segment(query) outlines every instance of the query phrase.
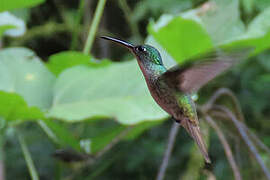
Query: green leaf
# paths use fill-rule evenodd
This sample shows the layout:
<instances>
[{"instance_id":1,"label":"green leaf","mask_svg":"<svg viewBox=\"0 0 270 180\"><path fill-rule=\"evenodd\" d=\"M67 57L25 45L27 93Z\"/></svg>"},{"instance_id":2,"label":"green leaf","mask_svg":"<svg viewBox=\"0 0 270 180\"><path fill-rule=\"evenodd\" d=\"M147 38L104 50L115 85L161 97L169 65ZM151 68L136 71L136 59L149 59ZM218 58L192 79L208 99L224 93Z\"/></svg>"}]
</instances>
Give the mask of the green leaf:
<instances>
[{"instance_id":1,"label":"green leaf","mask_svg":"<svg viewBox=\"0 0 270 180\"><path fill-rule=\"evenodd\" d=\"M208 32L212 39L214 43L218 45L227 42L231 41L243 34L245 32L245 28L244 23L240 20L239 4L238 0L225 0L227 1L219 0L213 0L208 2L205 6L203 6L196 11L198 11L199 17L202 21L202 23L205 28Z\"/></svg>"},{"instance_id":2,"label":"green leaf","mask_svg":"<svg viewBox=\"0 0 270 180\"><path fill-rule=\"evenodd\" d=\"M29 106L36 106L43 110L47 109L51 106L52 100L52 86L54 82L55 78L52 73L48 71L48 70L41 61L31 50L24 48L8 48L0 51L0 90L8 92L15 92L22 96L25 100Z\"/></svg>"},{"instance_id":3,"label":"green leaf","mask_svg":"<svg viewBox=\"0 0 270 180\"><path fill-rule=\"evenodd\" d=\"M197 22L193 20L180 17L165 16L161 17L159 21L155 24L151 23L148 27L148 31L163 48L178 62L182 62L182 61L195 55L206 51L212 48L212 43L210 37L207 33L205 29Z\"/></svg>"},{"instance_id":4,"label":"green leaf","mask_svg":"<svg viewBox=\"0 0 270 180\"><path fill-rule=\"evenodd\" d=\"M253 38L246 38L240 39L224 45L224 47L230 47L230 48L234 47L238 48L239 47L248 47L246 46L254 47L255 49L252 54L253 56L265 50L270 47L270 43L269 45L270 39L270 32L265 35L265 36Z\"/></svg>"},{"instance_id":5,"label":"green leaf","mask_svg":"<svg viewBox=\"0 0 270 180\"><path fill-rule=\"evenodd\" d=\"M257 3L253 3L256 1L252 0L242 0L243 7L245 11L247 14L251 14L254 8L254 5Z\"/></svg>"},{"instance_id":6,"label":"green leaf","mask_svg":"<svg viewBox=\"0 0 270 180\"><path fill-rule=\"evenodd\" d=\"M136 124L143 121L150 120L157 120L167 117L167 115L153 100L146 86L146 84L140 71L136 61L130 61L132 62L119 63L115 63L109 66L102 68L97 68L82 66L74 67L65 71L58 77L54 90L54 94L53 105L49 112L50 117L72 122L85 120L92 117L110 117L114 118L119 122L123 124Z\"/></svg>"},{"instance_id":7,"label":"green leaf","mask_svg":"<svg viewBox=\"0 0 270 180\"><path fill-rule=\"evenodd\" d=\"M269 32L270 32L270 24L269 20L270 16L270 7L266 9L253 19L253 20L249 25L248 27L246 36L256 37L260 36L264 36L265 35Z\"/></svg>"},{"instance_id":8,"label":"green leaf","mask_svg":"<svg viewBox=\"0 0 270 180\"><path fill-rule=\"evenodd\" d=\"M66 52L61 52L53 55L49 57L49 62L47 65L48 68L56 75L58 75L63 71L68 68L79 65L89 65L93 67L102 67L108 65L110 62L106 60L103 60L99 62L97 61L94 62L90 55L87 55L80 52L74 51L64 51Z\"/></svg>"},{"instance_id":9,"label":"green leaf","mask_svg":"<svg viewBox=\"0 0 270 180\"><path fill-rule=\"evenodd\" d=\"M162 47L177 61L179 62L194 55L205 52L208 49L212 47L210 37L217 46L232 48L247 47L255 47L255 51L251 55L255 55L270 47L270 24L268 20L270 17L270 8L267 8L252 21L246 31L239 15L238 0L231 0L225 3L224 1L218 0L215 0L208 2L196 9L181 14L181 16L163 15L158 22L154 24L152 23L148 26L148 30ZM209 35L204 32L204 28L208 31ZM198 37L200 36L205 38Z\"/></svg>"},{"instance_id":10,"label":"green leaf","mask_svg":"<svg viewBox=\"0 0 270 180\"><path fill-rule=\"evenodd\" d=\"M225 44L224 46L234 47L249 46L255 47L255 50L252 55L255 55L265 50L270 47L270 21L267 20L270 18L270 8L267 8L267 9L258 15L249 25L246 33L241 36L234 41L230 43Z\"/></svg>"},{"instance_id":11,"label":"green leaf","mask_svg":"<svg viewBox=\"0 0 270 180\"><path fill-rule=\"evenodd\" d=\"M268 0L256 0L255 6L256 6L261 10L263 10L269 7L270 7L270 1Z\"/></svg>"},{"instance_id":12,"label":"green leaf","mask_svg":"<svg viewBox=\"0 0 270 180\"><path fill-rule=\"evenodd\" d=\"M242 35L245 31L245 27L243 23L240 18L239 5L238 0L229 0L225 1L221 0L212 0L203 4L199 7L195 9L190 10L181 14L182 17L196 21L202 25L206 29L209 34L215 45L219 45L232 40Z\"/></svg>"},{"instance_id":13,"label":"green leaf","mask_svg":"<svg viewBox=\"0 0 270 180\"><path fill-rule=\"evenodd\" d=\"M4 12L0 13L0 38L3 34L14 37L20 36L24 34L26 30L26 28L25 24L23 20L8 12Z\"/></svg>"},{"instance_id":14,"label":"green leaf","mask_svg":"<svg viewBox=\"0 0 270 180\"><path fill-rule=\"evenodd\" d=\"M17 26L11 25L1 25L0 28L0 38L1 38L4 32L10 29L12 29L16 27Z\"/></svg>"},{"instance_id":15,"label":"green leaf","mask_svg":"<svg viewBox=\"0 0 270 180\"><path fill-rule=\"evenodd\" d=\"M148 36L145 41L146 41L146 44L152 45L154 47L159 51L163 60L163 63L165 67L169 69L171 67L172 67L177 64L176 62L164 48L155 40L153 36Z\"/></svg>"},{"instance_id":16,"label":"green leaf","mask_svg":"<svg viewBox=\"0 0 270 180\"><path fill-rule=\"evenodd\" d=\"M82 64L86 64L85 65L89 63L91 58L89 55L86 55L80 52L72 51L68 51L64 52L61 52L53 55L49 57L49 62L47 65L48 69L56 75L58 75L64 70L71 67Z\"/></svg>"},{"instance_id":17,"label":"green leaf","mask_svg":"<svg viewBox=\"0 0 270 180\"><path fill-rule=\"evenodd\" d=\"M235 47L237 48L250 46L256 48L252 55L255 55L266 49L270 46L270 23L268 20L270 17L270 8L265 9L262 13L257 16L248 26L247 30L245 30L243 23L240 19L238 1L236 0L223 1L219 0L214 0L207 3L201 7L183 14L181 15L192 19L201 23L209 33L215 44L230 48ZM226 24L226 26L223 25Z\"/></svg>"},{"instance_id":18,"label":"green leaf","mask_svg":"<svg viewBox=\"0 0 270 180\"><path fill-rule=\"evenodd\" d=\"M158 0L160 1L152 0L141 0L143 1L138 1L136 4L132 14L131 15L131 19L132 17L135 21L139 21L139 20L144 18L146 15L150 13L152 16L156 16L160 15L160 12L163 12L164 14L168 13L172 13L175 14L180 12L184 10L185 9L192 7L192 2L189 0L183 0L179 1L171 0Z\"/></svg>"},{"instance_id":19,"label":"green leaf","mask_svg":"<svg viewBox=\"0 0 270 180\"><path fill-rule=\"evenodd\" d=\"M138 124L132 128L131 129L124 138L126 140L132 140L136 138L144 132L149 129L155 126L159 125L165 121L161 120L158 120L160 121L143 122Z\"/></svg>"},{"instance_id":20,"label":"green leaf","mask_svg":"<svg viewBox=\"0 0 270 180\"><path fill-rule=\"evenodd\" d=\"M45 0L1 0L0 12L3 11L7 11L20 8L27 8L35 6L41 3L45 2Z\"/></svg>"},{"instance_id":21,"label":"green leaf","mask_svg":"<svg viewBox=\"0 0 270 180\"><path fill-rule=\"evenodd\" d=\"M45 118L42 112L36 107L29 107L22 97L15 93L9 93L1 91L0 92L0 116L4 118L5 120L10 121L18 120L22 121L27 120L33 120Z\"/></svg>"}]
</instances>

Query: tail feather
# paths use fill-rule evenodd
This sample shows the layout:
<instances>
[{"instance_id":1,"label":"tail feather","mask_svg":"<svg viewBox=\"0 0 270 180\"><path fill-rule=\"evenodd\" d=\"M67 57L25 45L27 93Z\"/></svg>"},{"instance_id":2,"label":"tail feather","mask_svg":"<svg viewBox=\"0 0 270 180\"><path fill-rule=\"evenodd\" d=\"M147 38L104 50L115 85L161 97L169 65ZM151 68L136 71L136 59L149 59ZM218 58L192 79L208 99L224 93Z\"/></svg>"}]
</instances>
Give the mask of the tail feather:
<instances>
[{"instance_id":1,"label":"tail feather","mask_svg":"<svg viewBox=\"0 0 270 180\"><path fill-rule=\"evenodd\" d=\"M194 125L193 123L188 120L182 120L181 124L187 131L190 135L195 141L197 144L200 151L204 157L204 158L207 163L211 163L211 160L210 160L206 146L202 137L202 132L201 134L200 127L198 125Z\"/></svg>"}]
</instances>

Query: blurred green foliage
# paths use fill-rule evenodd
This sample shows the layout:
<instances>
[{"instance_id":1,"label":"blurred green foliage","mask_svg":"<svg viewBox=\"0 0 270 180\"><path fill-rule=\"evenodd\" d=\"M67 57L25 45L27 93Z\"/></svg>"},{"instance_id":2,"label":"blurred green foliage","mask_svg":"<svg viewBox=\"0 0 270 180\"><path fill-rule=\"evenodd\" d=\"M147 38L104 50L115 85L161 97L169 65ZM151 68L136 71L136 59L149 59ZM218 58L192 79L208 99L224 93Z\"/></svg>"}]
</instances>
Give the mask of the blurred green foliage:
<instances>
[{"instance_id":1,"label":"blurred green foliage","mask_svg":"<svg viewBox=\"0 0 270 180\"><path fill-rule=\"evenodd\" d=\"M0 113L2 118L4 118L7 122L11 121L20 120L33 120L45 118L42 112L36 107L28 107L26 103L22 97L14 93L9 93L2 91L0 93L1 105L0 103L1 111Z\"/></svg>"},{"instance_id":2,"label":"blurred green foliage","mask_svg":"<svg viewBox=\"0 0 270 180\"><path fill-rule=\"evenodd\" d=\"M156 176L164 151L171 122L167 114L156 105L147 89L145 82L136 62L129 53L118 47L111 48L111 45L97 38L94 44L90 55L82 54L82 50L95 9L97 1L82 0L78 1L34 0L29 1L15 0L11 1L3 0L0 6L0 163L4 165L6 179L30 179L16 135L21 137L29 149L40 179L112 179L152 179ZM247 126L261 139L266 146L270 147L270 92L270 0L215 0L209 1L187 0L180 1L166 0L118 1L107 1L97 36L109 34L138 42L141 38L161 51L165 65L171 66L176 63L182 63L190 57L206 52L215 47L240 47L253 46L255 50L250 57L232 70L213 81L199 92L199 104L203 104L220 87L227 87L233 90L241 105ZM212 169L203 168L203 161L189 136L183 130L178 135L174 151L167 170L166 179L206 179L210 173L218 179L232 179L233 175L221 145L215 133L204 123L202 128L205 132L213 165ZM216 119L231 146L243 179L261 179L265 177L231 123L223 123ZM16 21L1 23L1 13L5 11L9 11L23 21L28 28L23 36L15 37L8 30L20 31ZM64 149L63 152L72 152L65 157L82 157L83 161L75 162L62 162L64 154L57 159L52 156L57 149ZM268 153L260 150L260 154L269 169L270 158ZM226 98L221 98L218 102L232 107ZM114 60L103 59L110 57ZM135 27L138 31L131 30ZM106 148L111 149L106 153Z\"/></svg>"},{"instance_id":3,"label":"blurred green foliage","mask_svg":"<svg viewBox=\"0 0 270 180\"><path fill-rule=\"evenodd\" d=\"M28 8L39 4L45 1L43 0L34 0L24 1L18 0L14 1L4 0L2 2L1 1L0 12L3 11L11 10L21 8Z\"/></svg>"}]
</instances>

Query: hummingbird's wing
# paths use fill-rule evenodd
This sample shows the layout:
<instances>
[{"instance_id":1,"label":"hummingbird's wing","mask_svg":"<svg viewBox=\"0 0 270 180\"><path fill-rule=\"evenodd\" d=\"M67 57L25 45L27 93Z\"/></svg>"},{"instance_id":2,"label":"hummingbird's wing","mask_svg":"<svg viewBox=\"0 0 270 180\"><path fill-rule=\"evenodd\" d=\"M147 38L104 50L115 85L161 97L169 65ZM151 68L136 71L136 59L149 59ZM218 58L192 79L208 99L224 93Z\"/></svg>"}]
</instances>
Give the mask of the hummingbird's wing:
<instances>
[{"instance_id":1,"label":"hummingbird's wing","mask_svg":"<svg viewBox=\"0 0 270 180\"><path fill-rule=\"evenodd\" d=\"M226 50L219 50L211 52L197 58L193 58L187 61L187 63L182 65L181 66L177 65L173 67L161 75L160 79L165 79L169 83L175 85L179 90L183 92L192 93L197 91L204 85L226 70L234 64L235 64L249 55L253 48L240 48L242 49Z\"/></svg>"}]
</instances>

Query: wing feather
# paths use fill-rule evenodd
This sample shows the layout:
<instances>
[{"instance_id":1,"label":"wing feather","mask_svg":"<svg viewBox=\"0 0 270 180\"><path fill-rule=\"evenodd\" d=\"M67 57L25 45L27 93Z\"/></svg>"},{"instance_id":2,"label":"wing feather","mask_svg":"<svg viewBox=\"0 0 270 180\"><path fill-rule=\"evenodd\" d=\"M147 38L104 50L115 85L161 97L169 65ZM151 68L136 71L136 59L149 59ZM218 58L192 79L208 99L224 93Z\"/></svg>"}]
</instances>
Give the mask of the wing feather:
<instances>
[{"instance_id":1,"label":"wing feather","mask_svg":"<svg viewBox=\"0 0 270 180\"><path fill-rule=\"evenodd\" d=\"M181 66L177 65L173 67L163 74L160 78L164 79L168 82L175 85L179 90L184 92L191 93L198 91L200 88L220 74L225 71L233 65L237 63L242 59L246 58L252 49L250 48L240 48L242 49L226 50L219 50L213 51L202 56L188 60L187 63Z\"/></svg>"}]
</instances>

